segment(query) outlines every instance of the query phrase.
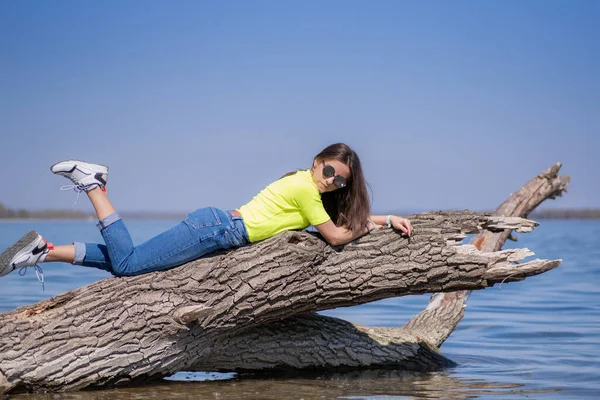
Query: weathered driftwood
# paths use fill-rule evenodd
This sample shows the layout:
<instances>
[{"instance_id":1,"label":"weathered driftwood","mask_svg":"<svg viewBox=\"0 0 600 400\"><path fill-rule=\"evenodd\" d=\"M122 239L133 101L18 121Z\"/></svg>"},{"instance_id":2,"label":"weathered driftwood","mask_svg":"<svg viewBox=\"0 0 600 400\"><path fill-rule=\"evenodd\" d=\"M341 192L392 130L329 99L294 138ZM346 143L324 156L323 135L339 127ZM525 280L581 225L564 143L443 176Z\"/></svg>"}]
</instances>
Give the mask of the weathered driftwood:
<instances>
[{"instance_id":1,"label":"weathered driftwood","mask_svg":"<svg viewBox=\"0 0 600 400\"><path fill-rule=\"evenodd\" d=\"M434 294L427 308L401 328L370 327L354 324L338 319L315 314L298 316L257 328L222 341L213 348L212 356L190 369L197 371L208 370L237 370L258 371L266 369L394 366L406 369L436 369L454 364L440 353L438 349L451 333L463 317L469 290ZM484 225L488 230L481 232L472 240L472 244L487 252L499 250L513 229L519 232L527 232L537 224L521 220L546 199L560 196L569 184L569 178L557 175L562 164L556 164L528 182L498 207ZM525 276L519 266L513 266L513 278ZM489 269L488 273L493 274L499 271L505 275L508 271L502 267ZM473 247L463 246L456 249L471 252Z\"/></svg>"},{"instance_id":2,"label":"weathered driftwood","mask_svg":"<svg viewBox=\"0 0 600 400\"><path fill-rule=\"evenodd\" d=\"M489 254L453 245L466 234L484 229L499 230L509 224L511 229L530 229L531 221L493 219L485 214L461 212L419 214L412 218L416 234L408 240L392 230L382 230L342 247L333 248L314 235L304 232L289 232L245 248L204 258L168 271L127 278L110 278L47 300L0 315L0 386L7 391L34 390L67 390L144 382L166 376L181 370L204 369L247 369L281 367L396 365L419 368L448 365L449 361L439 354L436 341L423 335L422 324L411 330L359 327L340 320L305 314L330 308L364 303L384 298L429 292L482 289L496 283L515 281L559 266L560 261L537 260L515 265L514 260L529 252L517 250ZM441 321L428 320L432 332L445 323L443 314ZM323 352L306 352L305 345Z\"/></svg>"},{"instance_id":3,"label":"weathered driftwood","mask_svg":"<svg viewBox=\"0 0 600 400\"><path fill-rule=\"evenodd\" d=\"M452 293L437 293L432 295L428 307L408 322L404 327L425 340L439 347L449 336L463 317L466 304L470 291L466 290ZM570 181L570 177L558 175L562 163L557 163L530 180L517 191L513 193L493 212L492 216L526 217L540 204L547 199L554 199L561 196L565 192ZM482 232L475 236L471 243L483 252L491 252L500 250L511 234L511 230L498 231L500 232L486 231ZM440 321L433 325L432 321Z\"/></svg>"}]
</instances>

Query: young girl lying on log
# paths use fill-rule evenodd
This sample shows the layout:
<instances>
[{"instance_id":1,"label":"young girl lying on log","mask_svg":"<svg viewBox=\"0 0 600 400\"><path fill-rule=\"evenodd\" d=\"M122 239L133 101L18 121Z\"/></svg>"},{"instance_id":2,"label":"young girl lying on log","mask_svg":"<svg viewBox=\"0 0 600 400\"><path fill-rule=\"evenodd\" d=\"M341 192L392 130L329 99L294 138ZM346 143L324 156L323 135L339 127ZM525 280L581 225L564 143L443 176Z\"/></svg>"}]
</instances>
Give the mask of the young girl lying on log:
<instances>
[{"instance_id":1,"label":"young girl lying on log","mask_svg":"<svg viewBox=\"0 0 600 400\"><path fill-rule=\"evenodd\" d=\"M203 208L190 213L180 224L135 247L128 230L106 195L108 167L74 160L59 162L51 167L52 172L70 179L76 191L85 191L94 207L99 221L97 225L106 244L76 243L56 247L48 243L35 231L31 231L0 255L0 277L17 269L36 268L36 272L42 272L38 264L46 262L64 262L106 270L116 276L131 276L171 268L191 261L218 250L239 247L271 237L283 231L303 229L311 225L332 245L345 244L372 230L385 225L401 231L403 235L410 236L413 228L407 219L396 216L369 215L370 204L359 156L346 144L332 144L314 157L312 168L288 174L268 186L248 203L237 210L223 210L211 207ZM43 275L37 276L43 283Z\"/></svg>"}]
</instances>

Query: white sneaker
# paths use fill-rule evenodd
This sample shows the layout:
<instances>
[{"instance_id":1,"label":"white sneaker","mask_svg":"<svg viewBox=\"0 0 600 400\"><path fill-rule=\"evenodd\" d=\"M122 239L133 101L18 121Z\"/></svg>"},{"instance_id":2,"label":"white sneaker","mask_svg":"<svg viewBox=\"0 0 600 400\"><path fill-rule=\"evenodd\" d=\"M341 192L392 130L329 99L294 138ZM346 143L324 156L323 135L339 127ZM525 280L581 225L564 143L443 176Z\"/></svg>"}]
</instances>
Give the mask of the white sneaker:
<instances>
[{"instance_id":1,"label":"white sneaker","mask_svg":"<svg viewBox=\"0 0 600 400\"><path fill-rule=\"evenodd\" d=\"M18 268L35 267L37 273L39 268L37 265L41 257L49 253L48 245L41 235L35 231L31 231L15 243L0 254L0 276L4 276ZM43 274L41 280L43 283Z\"/></svg>"},{"instance_id":2,"label":"white sneaker","mask_svg":"<svg viewBox=\"0 0 600 400\"><path fill-rule=\"evenodd\" d=\"M103 165L88 163L76 160L69 160L67 161L63 161L53 165L50 170L55 174L63 176L71 180L74 184L72 188L79 192L82 191L88 191L98 186L104 191L107 183L108 171L108 167Z\"/></svg>"}]
</instances>

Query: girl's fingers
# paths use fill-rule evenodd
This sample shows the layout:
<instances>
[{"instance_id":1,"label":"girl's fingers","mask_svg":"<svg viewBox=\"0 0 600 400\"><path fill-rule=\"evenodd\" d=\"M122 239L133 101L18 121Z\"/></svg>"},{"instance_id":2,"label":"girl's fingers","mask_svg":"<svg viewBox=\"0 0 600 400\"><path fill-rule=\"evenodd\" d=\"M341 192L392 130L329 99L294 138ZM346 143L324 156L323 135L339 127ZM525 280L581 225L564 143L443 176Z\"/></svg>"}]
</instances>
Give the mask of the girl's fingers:
<instances>
[{"instance_id":1,"label":"girl's fingers","mask_svg":"<svg viewBox=\"0 0 600 400\"><path fill-rule=\"evenodd\" d=\"M406 235L408 234L408 230L402 222L399 225L398 229L402 231L402 233Z\"/></svg>"}]
</instances>

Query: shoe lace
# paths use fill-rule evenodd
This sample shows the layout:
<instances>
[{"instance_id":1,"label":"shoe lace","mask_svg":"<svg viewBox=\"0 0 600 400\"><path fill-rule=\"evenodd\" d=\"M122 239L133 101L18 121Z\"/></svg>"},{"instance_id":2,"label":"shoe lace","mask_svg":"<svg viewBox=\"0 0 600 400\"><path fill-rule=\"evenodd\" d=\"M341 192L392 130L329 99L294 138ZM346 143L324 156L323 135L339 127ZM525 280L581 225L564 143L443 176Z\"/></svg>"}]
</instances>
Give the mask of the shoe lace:
<instances>
[{"instance_id":1,"label":"shoe lace","mask_svg":"<svg viewBox=\"0 0 600 400\"><path fill-rule=\"evenodd\" d=\"M75 201L72 206L73 207L76 205L79 199L81 192L85 191L87 187L85 185L79 184L73 184L69 185L64 185L60 187L60 190L63 191L74 190L77 194L76 200Z\"/></svg>"},{"instance_id":2,"label":"shoe lace","mask_svg":"<svg viewBox=\"0 0 600 400\"><path fill-rule=\"evenodd\" d=\"M20 276L24 276L27 272L27 268L31 267L35 270L38 281L42 283L42 287L44 291L45 290L45 286L44 282L45 282L44 278L44 274L42 269L40 265L36 264L32 266L30 266L20 267L19 274Z\"/></svg>"}]
</instances>

